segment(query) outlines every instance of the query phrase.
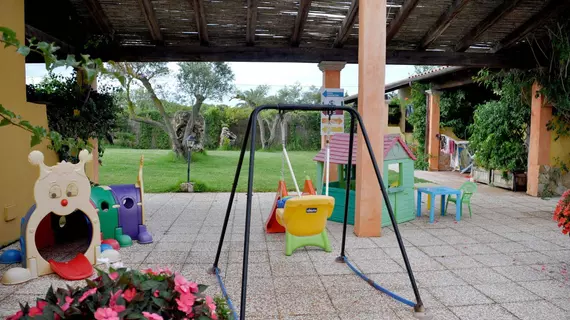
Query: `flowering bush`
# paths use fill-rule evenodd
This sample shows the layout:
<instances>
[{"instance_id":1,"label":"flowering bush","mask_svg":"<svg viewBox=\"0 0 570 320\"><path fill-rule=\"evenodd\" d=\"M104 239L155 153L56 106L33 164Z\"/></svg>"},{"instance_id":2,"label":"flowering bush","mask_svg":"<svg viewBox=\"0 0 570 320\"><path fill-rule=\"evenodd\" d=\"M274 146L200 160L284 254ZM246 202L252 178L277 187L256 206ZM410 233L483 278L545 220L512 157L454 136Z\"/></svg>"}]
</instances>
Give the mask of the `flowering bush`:
<instances>
[{"instance_id":1,"label":"flowering bush","mask_svg":"<svg viewBox=\"0 0 570 320\"><path fill-rule=\"evenodd\" d=\"M55 292L51 286L44 299L38 299L36 306L31 307L27 304L17 313L7 318L8 320L23 319L85 319L108 320L133 319L163 320L172 319L204 320L211 319L227 320L231 319L230 312L224 299L220 297L214 298L202 294L206 287L187 280L182 275L173 273L167 269L162 269L155 271L148 269L141 272L129 270L123 268L115 270L111 267L109 273L98 270L98 277L93 280L87 280L87 286L82 288L59 288Z\"/></svg>"},{"instance_id":2,"label":"flowering bush","mask_svg":"<svg viewBox=\"0 0 570 320\"><path fill-rule=\"evenodd\" d=\"M562 234L569 234L570 230L570 190L566 190L561 197L555 209L553 219L558 221L558 227L562 227Z\"/></svg>"}]
</instances>

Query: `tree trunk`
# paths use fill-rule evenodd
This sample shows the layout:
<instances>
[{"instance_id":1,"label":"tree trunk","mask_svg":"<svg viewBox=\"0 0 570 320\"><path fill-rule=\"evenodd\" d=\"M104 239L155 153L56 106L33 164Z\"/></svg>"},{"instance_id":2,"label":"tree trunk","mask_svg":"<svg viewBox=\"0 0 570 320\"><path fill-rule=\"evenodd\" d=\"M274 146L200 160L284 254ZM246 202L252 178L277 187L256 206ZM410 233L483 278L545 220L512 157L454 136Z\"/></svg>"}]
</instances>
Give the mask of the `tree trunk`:
<instances>
[{"instance_id":1,"label":"tree trunk","mask_svg":"<svg viewBox=\"0 0 570 320\"><path fill-rule=\"evenodd\" d=\"M260 140L262 145L262 149L266 149L266 143L265 130L264 121L262 118L258 117L257 121L259 126L260 134Z\"/></svg>"},{"instance_id":2,"label":"tree trunk","mask_svg":"<svg viewBox=\"0 0 570 320\"><path fill-rule=\"evenodd\" d=\"M196 101L192 108L192 113L185 129L183 137L183 141L187 141L186 140L191 134L193 132L195 121L198 117L197 115L199 114L202 105L205 99L204 97L198 96L200 97L196 97Z\"/></svg>"},{"instance_id":3,"label":"tree trunk","mask_svg":"<svg viewBox=\"0 0 570 320\"><path fill-rule=\"evenodd\" d=\"M276 132L278 125L280 122L280 120L279 115L275 115L272 123L268 120L266 120L269 128L270 130L270 136L268 140L267 139L267 144L268 146L272 146L276 139Z\"/></svg>"},{"instance_id":4,"label":"tree trunk","mask_svg":"<svg viewBox=\"0 0 570 320\"><path fill-rule=\"evenodd\" d=\"M174 129L172 125L170 116L167 114L163 105L159 98L157 97L155 92L149 80L145 77L140 77L139 79L143 84L143 85L150 95L155 107L157 108L163 119L164 124L164 128L169 136L173 150L178 156L183 156L185 153L185 149L178 140Z\"/></svg>"}]
</instances>

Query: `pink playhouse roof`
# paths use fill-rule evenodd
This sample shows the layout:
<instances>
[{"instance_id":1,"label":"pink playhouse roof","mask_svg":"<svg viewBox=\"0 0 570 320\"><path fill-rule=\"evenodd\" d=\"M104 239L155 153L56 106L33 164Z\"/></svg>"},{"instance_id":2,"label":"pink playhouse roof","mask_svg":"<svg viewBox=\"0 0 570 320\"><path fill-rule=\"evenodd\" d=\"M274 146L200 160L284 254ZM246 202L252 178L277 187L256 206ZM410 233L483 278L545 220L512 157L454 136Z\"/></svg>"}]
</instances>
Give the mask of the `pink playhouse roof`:
<instances>
[{"instance_id":1,"label":"pink playhouse roof","mask_svg":"<svg viewBox=\"0 0 570 320\"><path fill-rule=\"evenodd\" d=\"M330 162L336 164L348 164L349 133L340 133L332 136L330 143ZM384 135L384 156L386 156L396 143L399 143L411 159L416 160L416 158L407 145L398 134ZM326 151L323 147L318 154L312 159L315 161L324 162L326 158ZM357 140L355 136L352 153L353 152L352 164L356 165L357 145Z\"/></svg>"}]
</instances>

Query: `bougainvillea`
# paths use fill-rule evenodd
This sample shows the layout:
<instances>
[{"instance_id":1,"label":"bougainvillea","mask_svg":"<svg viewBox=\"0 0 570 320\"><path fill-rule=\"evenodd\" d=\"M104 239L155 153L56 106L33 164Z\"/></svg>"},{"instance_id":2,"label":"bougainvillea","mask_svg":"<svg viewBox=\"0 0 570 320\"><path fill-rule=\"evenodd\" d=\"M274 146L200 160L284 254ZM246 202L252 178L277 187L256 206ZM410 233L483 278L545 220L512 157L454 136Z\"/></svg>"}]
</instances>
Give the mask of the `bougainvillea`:
<instances>
[{"instance_id":1,"label":"bougainvillea","mask_svg":"<svg viewBox=\"0 0 570 320\"><path fill-rule=\"evenodd\" d=\"M553 219L558 222L558 227L562 228L562 233L566 235L570 233L570 190L566 190L561 197L555 209Z\"/></svg>"},{"instance_id":2,"label":"bougainvillea","mask_svg":"<svg viewBox=\"0 0 570 320\"><path fill-rule=\"evenodd\" d=\"M141 272L124 269L111 269L108 273L98 270L99 276L93 280L87 280L87 286L80 288L60 288L56 290L50 287L44 299L38 299L35 306L21 305L21 310L6 319L12 320L21 319L85 319L108 320L135 319L162 320L172 319L205 320L211 319L227 320L231 319L230 312L223 298L215 298L202 294L207 287L190 281L182 276L167 269L154 270L148 269Z\"/></svg>"}]
</instances>

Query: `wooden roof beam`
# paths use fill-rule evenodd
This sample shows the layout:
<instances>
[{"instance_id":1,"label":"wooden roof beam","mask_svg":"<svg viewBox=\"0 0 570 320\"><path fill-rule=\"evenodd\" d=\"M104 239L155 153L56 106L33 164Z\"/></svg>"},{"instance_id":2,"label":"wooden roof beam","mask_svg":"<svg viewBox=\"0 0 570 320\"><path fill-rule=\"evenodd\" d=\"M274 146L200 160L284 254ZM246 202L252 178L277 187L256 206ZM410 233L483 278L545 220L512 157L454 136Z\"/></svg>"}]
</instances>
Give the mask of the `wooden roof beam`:
<instances>
[{"instance_id":1,"label":"wooden roof beam","mask_svg":"<svg viewBox=\"0 0 570 320\"><path fill-rule=\"evenodd\" d=\"M90 15L101 32L102 34L111 36L115 33L108 18L104 12L102 7L98 0L84 0L85 5L89 11Z\"/></svg>"},{"instance_id":2,"label":"wooden roof beam","mask_svg":"<svg viewBox=\"0 0 570 320\"><path fill-rule=\"evenodd\" d=\"M349 63L358 63L358 48L336 48L270 47L222 46L218 47L190 46L129 46L115 49L103 50L92 53L104 60L143 62L150 61L208 61L253 62L257 61L268 62L288 62L315 63L323 61L345 61ZM386 54L387 64L416 65L432 65L501 68L508 68L512 67L523 68L536 65L532 54L520 53L516 55L460 52L393 50L388 50Z\"/></svg>"},{"instance_id":3,"label":"wooden roof beam","mask_svg":"<svg viewBox=\"0 0 570 320\"><path fill-rule=\"evenodd\" d=\"M520 0L506 0L500 5L490 14L476 26L472 29L459 41L455 47L455 51L459 52L463 52L467 50L483 33L504 17L513 11L516 7Z\"/></svg>"},{"instance_id":4,"label":"wooden roof beam","mask_svg":"<svg viewBox=\"0 0 570 320\"><path fill-rule=\"evenodd\" d=\"M155 11L150 0L138 0L139 4L141 8L148 27L152 38L154 41L161 42L163 41L163 37L156 17Z\"/></svg>"},{"instance_id":5,"label":"wooden roof beam","mask_svg":"<svg viewBox=\"0 0 570 320\"><path fill-rule=\"evenodd\" d=\"M50 43L54 43L61 48L57 52L57 54L60 55L75 54L75 47L66 43L66 42L32 26L29 24L25 24L25 30L26 38L35 38L39 41L42 41Z\"/></svg>"},{"instance_id":6,"label":"wooden roof beam","mask_svg":"<svg viewBox=\"0 0 570 320\"><path fill-rule=\"evenodd\" d=\"M387 44L393 39L400 29L413 10L418 4L419 0L406 0L402 5L400 9L390 23L387 29L386 42Z\"/></svg>"},{"instance_id":7,"label":"wooden roof beam","mask_svg":"<svg viewBox=\"0 0 570 320\"><path fill-rule=\"evenodd\" d=\"M548 4L539 12L533 16L527 21L516 29L501 41L493 48L492 52L497 52L510 47L514 45L525 37L529 33L538 27L543 26L547 20L563 12L570 4L569 0L550 0Z\"/></svg>"},{"instance_id":8,"label":"wooden roof beam","mask_svg":"<svg viewBox=\"0 0 570 320\"><path fill-rule=\"evenodd\" d=\"M428 31L424 36L420 42L417 49L420 50L424 50L428 48L435 40L441 36L450 25L452 21L466 6L471 0L454 0L452 4L440 17L437 21Z\"/></svg>"},{"instance_id":9,"label":"wooden roof beam","mask_svg":"<svg viewBox=\"0 0 570 320\"><path fill-rule=\"evenodd\" d=\"M200 44L203 46L209 46L209 39L206 20L205 15L203 0L190 0L194 11Z\"/></svg>"},{"instance_id":10,"label":"wooden roof beam","mask_svg":"<svg viewBox=\"0 0 570 320\"><path fill-rule=\"evenodd\" d=\"M291 47L299 47L301 39L304 28L308 15L312 0L301 0L299 4L299 9L296 18L292 36L291 39Z\"/></svg>"},{"instance_id":11,"label":"wooden roof beam","mask_svg":"<svg viewBox=\"0 0 570 320\"><path fill-rule=\"evenodd\" d=\"M255 36L257 21L257 12L258 0L247 0L247 14L246 37L246 46L253 46L255 43Z\"/></svg>"},{"instance_id":12,"label":"wooden roof beam","mask_svg":"<svg viewBox=\"0 0 570 320\"><path fill-rule=\"evenodd\" d=\"M354 25L358 15L359 5L359 0L352 0L352 2L340 28L334 43L334 48L342 48L344 45L350 34L350 32Z\"/></svg>"}]
</instances>

